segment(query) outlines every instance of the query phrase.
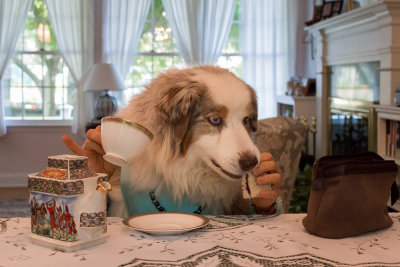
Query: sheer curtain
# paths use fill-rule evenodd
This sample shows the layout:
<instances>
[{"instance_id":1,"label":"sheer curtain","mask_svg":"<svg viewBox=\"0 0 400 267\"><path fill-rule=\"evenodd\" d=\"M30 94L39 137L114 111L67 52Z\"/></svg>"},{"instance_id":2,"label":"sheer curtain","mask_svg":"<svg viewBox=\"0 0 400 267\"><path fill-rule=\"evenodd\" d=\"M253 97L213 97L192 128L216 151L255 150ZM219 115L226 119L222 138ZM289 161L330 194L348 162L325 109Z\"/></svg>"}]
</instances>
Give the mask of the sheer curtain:
<instances>
[{"instance_id":1,"label":"sheer curtain","mask_svg":"<svg viewBox=\"0 0 400 267\"><path fill-rule=\"evenodd\" d=\"M59 49L68 67L77 89L77 99L74 106L74 123L72 129L74 133L84 134L85 124L93 117L93 106L92 95L83 92L84 79L84 75L94 63L94 0L46 0L50 19L57 41Z\"/></svg>"},{"instance_id":2,"label":"sheer curtain","mask_svg":"<svg viewBox=\"0 0 400 267\"><path fill-rule=\"evenodd\" d=\"M243 70L244 80L256 90L259 101L259 119L276 115L276 105L275 98L277 94L284 94L286 87L286 83L290 77L294 75L295 67L296 41L297 5L298 1L286 0L253 0L249 1L242 1L242 13L243 33L241 46L243 57Z\"/></svg>"},{"instance_id":3,"label":"sheer curtain","mask_svg":"<svg viewBox=\"0 0 400 267\"><path fill-rule=\"evenodd\" d=\"M24 27L24 23L29 9L32 2L32 0L0 0L0 136L6 135L6 125L4 119L4 107L2 95L2 79L6 68L15 51L16 44L20 35L20 34Z\"/></svg>"},{"instance_id":4,"label":"sheer curtain","mask_svg":"<svg viewBox=\"0 0 400 267\"><path fill-rule=\"evenodd\" d=\"M105 0L105 6L104 29L103 35L104 43L104 49L103 58L106 63L112 63L120 74L122 79L124 80L129 71L130 68L134 61L134 58L138 47L138 43L141 36L145 20L150 7L151 1L145 0Z\"/></svg>"},{"instance_id":5,"label":"sheer curtain","mask_svg":"<svg viewBox=\"0 0 400 267\"><path fill-rule=\"evenodd\" d=\"M102 57L104 62L113 64L123 80L125 80L131 66L133 65L135 56L138 48L138 44L143 30L144 23L150 8L151 1L147 0L104 0L103 39L103 55ZM120 92L112 92L112 94L119 99L120 104L127 104L124 93Z\"/></svg>"},{"instance_id":6,"label":"sheer curtain","mask_svg":"<svg viewBox=\"0 0 400 267\"><path fill-rule=\"evenodd\" d=\"M165 9L167 18L170 24L178 46L179 51L187 65L211 64L215 63L220 55L226 43L230 31L236 4L236 0L163 0L163 4Z\"/></svg>"}]
</instances>

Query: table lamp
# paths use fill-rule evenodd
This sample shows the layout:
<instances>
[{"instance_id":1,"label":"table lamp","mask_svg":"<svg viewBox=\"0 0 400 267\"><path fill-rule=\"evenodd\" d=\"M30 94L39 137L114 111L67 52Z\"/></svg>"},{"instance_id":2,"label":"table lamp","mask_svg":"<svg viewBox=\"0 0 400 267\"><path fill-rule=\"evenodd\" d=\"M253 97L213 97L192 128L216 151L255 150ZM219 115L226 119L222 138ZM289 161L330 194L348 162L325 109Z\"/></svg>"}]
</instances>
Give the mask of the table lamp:
<instances>
[{"instance_id":1,"label":"table lamp","mask_svg":"<svg viewBox=\"0 0 400 267\"><path fill-rule=\"evenodd\" d=\"M95 64L90 70L87 77L86 84L84 88L85 91L104 91L105 93L98 98L96 105L96 111L95 118L99 120L104 117L112 115L117 111L118 107L117 101L115 97L109 95L108 90L124 90L125 86L120 76L112 64L107 64L103 63L101 64Z\"/></svg>"}]
</instances>

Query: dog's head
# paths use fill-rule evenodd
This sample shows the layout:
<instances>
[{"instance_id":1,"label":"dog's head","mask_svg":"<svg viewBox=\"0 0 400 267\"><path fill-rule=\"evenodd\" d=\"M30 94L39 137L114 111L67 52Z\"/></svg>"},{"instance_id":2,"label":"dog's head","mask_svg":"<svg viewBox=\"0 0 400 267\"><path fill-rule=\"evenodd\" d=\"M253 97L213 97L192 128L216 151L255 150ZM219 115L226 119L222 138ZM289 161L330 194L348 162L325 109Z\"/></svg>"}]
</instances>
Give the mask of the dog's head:
<instances>
[{"instance_id":1,"label":"dog's head","mask_svg":"<svg viewBox=\"0 0 400 267\"><path fill-rule=\"evenodd\" d=\"M156 109L159 114L157 124L158 134L169 146L175 157L189 157L199 159L216 172L226 179L240 179L245 173L250 171L258 164L260 153L254 143L254 137L257 130L257 102L254 90L237 77L227 70L210 66L204 66L183 70L173 70L162 74L149 85L153 91L153 96L156 100Z\"/></svg>"}]
</instances>

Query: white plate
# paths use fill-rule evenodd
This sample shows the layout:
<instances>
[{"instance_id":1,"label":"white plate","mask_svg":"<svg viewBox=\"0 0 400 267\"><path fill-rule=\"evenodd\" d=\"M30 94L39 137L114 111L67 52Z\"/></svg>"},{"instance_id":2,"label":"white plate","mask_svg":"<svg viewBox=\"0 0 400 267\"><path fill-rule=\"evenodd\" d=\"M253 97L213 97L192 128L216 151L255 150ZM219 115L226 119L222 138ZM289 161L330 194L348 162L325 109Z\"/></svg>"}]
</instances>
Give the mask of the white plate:
<instances>
[{"instance_id":1,"label":"white plate","mask_svg":"<svg viewBox=\"0 0 400 267\"><path fill-rule=\"evenodd\" d=\"M147 233L153 235L174 235L184 233L196 229L203 227L209 223L209 219L204 216L192 213L174 212L157 212L155 213L149 213L131 216L123 219L123 224L136 230Z\"/></svg>"}]
</instances>

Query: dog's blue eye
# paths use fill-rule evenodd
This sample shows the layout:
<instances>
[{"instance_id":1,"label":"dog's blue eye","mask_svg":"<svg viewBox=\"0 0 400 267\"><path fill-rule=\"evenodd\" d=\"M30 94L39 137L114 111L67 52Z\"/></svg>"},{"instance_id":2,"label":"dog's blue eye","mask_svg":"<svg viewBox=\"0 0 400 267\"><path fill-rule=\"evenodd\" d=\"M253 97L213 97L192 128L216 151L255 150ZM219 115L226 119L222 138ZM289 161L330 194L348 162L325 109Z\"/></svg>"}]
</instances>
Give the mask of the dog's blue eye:
<instances>
[{"instance_id":1,"label":"dog's blue eye","mask_svg":"<svg viewBox=\"0 0 400 267\"><path fill-rule=\"evenodd\" d=\"M222 122L222 118L220 117L211 117L209 118L208 119L209 123L213 125L214 126L219 126Z\"/></svg>"}]
</instances>

